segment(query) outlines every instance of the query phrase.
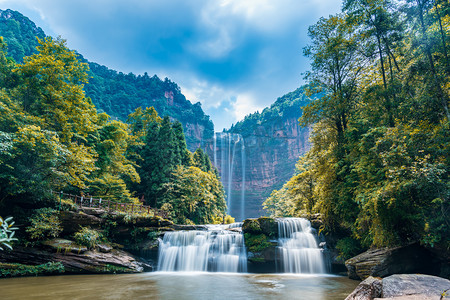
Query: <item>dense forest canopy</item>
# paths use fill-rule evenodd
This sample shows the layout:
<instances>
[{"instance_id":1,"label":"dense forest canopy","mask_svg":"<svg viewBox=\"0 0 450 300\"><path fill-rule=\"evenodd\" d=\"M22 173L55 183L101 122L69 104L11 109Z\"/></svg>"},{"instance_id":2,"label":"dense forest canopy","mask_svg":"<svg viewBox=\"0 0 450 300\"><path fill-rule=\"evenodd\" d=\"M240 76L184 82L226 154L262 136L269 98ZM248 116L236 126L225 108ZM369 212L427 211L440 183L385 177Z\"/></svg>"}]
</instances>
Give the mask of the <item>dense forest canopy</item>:
<instances>
[{"instance_id":1,"label":"dense forest canopy","mask_svg":"<svg viewBox=\"0 0 450 300\"><path fill-rule=\"evenodd\" d=\"M175 221L187 223L204 223L223 216L226 210L223 187L206 154L199 150L192 154L187 148L182 125L177 121L173 123L168 115L161 119L153 107L135 110L128 118L128 123L112 119L105 113L98 113L91 100L86 95L84 88L89 79L89 68L87 63L81 61L76 53L67 49L64 40L48 38L38 41L37 53L23 58L23 63L17 63L6 53L7 45L0 36L0 207L5 211L22 213L20 208L36 208L54 205L54 199L49 192L53 190L88 194L114 201L138 203L138 199L155 207L162 207L171 212Z\"/></svg>"},{"instance_id":2,"label":"dense forest canopy","mask_svg":"<svg viewBox=\"0 0 450 300\"><path fill-rule=\"evenodd\" d=\"M263 205L274 216L296 216L321 213L324 223L324 230L339 232L346 237L337 244L345 258L355 254L363 248L399 245L417 241L431 247L450 249L450 223L448 217L450 210L450 183L449 179L450 153L449 115L450 67L450 6L448 1L438 0L391 1L383 0L344 0L341 13L320 20L309 28L310 43L303 51L311 61L311 70L306 75L309 94L320 92L324 95L304 107L300 123L314 128L311 136L312 148L298 162L295 175L278 191L274 191Z\"/></svg>"}]
</instances>

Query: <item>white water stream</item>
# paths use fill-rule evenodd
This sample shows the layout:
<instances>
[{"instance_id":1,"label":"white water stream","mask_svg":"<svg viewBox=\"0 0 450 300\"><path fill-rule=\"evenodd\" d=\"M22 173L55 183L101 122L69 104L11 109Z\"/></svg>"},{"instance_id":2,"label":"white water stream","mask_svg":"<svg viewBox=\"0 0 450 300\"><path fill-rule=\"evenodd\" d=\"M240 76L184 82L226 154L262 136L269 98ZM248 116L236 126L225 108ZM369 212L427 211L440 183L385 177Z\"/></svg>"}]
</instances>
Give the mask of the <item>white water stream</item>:
<instances>
[{"instance_id":1,"label":"white water stream","mask_svg":"<svg viewBox=\"0 0 450 300\"><path fill-rule=\"evenodd\" d=\"M201 231L197 230L189 231L167 232L162 240L160 241L158 265L158 270L171 272L176 271L190 272L199 271L222 272L247 272L247 257L242 233L226 230L229 226L223 226L217 225L209 227L207 231Z\"/></svg>"},{"instance_id":2,"label":"white water stream","mask_svg":"<svg viewBox=\"0 0 450 300\"><path fill-rule=\"evenodd\" d=\"M322 250L318 247L317 242L310 223L307 219L299 218L285 218L281 219L278 219L279 239L279 250L281 261L281 271L285 273L301 273L322 274L326 273Z\"/></svg>"}]
</instances>

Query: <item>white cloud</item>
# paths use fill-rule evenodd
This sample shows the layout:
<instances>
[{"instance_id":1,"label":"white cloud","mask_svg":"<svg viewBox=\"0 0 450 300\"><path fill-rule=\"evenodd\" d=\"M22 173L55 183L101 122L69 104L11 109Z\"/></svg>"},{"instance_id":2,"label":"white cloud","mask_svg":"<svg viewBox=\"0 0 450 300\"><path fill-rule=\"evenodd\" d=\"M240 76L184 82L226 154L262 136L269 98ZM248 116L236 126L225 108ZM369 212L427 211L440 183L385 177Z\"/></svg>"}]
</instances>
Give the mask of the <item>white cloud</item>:
<instances>
[{"instance_id":1,"label":"white cloud","mask_svg":"<svg viewBox=\"0 0 450 300\"><path fill-rule=\"evenodd\" d=\"M233 115L234 119L234 123L243 119L245 116L258 110L262 110L264 107L257 104L257 100L252 94L248 93L244 93L238 95L234 103L232 103L232 109L231 114Z\"/></svg>"}]
</instances>

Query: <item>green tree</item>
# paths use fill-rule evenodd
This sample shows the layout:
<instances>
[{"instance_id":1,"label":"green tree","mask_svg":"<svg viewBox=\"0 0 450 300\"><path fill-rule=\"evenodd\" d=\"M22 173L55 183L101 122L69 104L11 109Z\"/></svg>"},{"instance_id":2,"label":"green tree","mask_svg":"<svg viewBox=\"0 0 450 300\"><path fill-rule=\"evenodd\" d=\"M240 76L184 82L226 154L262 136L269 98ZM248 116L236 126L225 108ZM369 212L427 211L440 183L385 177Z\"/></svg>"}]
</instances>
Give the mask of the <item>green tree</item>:
<instances>
[{"instance_id":1,"label":"green tree","mask_svg":"<svg viewBox=\"0 0 450 300\"><path fill-rule=\"evenodd\" d=\"M212 223L215 216L223 216L226 211L226 206L224 190L220 182L213 172L205 172L196 167L192 167L178 166L173 173L173 179L164 185L164 194L162 200L163 203L168 203L172 206L175 213L174 221L180 224L184 224L192 222L196 224L205 224Z\"/></svg>"}]
</instances>

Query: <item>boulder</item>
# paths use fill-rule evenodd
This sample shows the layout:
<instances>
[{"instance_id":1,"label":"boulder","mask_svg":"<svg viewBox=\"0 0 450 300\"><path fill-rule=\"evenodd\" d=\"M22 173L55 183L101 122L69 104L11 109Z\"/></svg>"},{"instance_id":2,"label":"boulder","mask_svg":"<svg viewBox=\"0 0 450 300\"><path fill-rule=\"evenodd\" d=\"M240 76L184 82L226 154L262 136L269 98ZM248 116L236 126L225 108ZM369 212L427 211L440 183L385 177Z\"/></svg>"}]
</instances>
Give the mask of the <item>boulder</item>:
<instances>
[{"instance_id":1,"label":"boulder","mask_svg":"<svg viewBox=\"0 0 450 300\"><path fill-rule=\"evenodd\" d=\"M390 298L397 299L397 297L404 297L399 299L443 299L441 297L446 290L450 290L450 280L430 275L414 274L397 274L384 278L382 282L382 289L381 298Z\"/></svg>"},{"instance_id":2,"label":"boulder","mask_svg":"<svg viewBox=\"0 0 450 300\"><path fill-rule=\"evenodd\" d=\"M313 214L306 216L305 216L311 223L311 227L312 227L318 230L319 229L323 226L323 218L322 214L318 213L317 214Z\"/></svg>"},{"instance_id":3,"label":"boulder","mask_svg":"<svg viewBox=\"0 0 450 300\"><path fill-rule=\"evenodd\" d=\"M364 280L370 276L379 277L385 277L393 274L410 273L415 273L419 272L424 273L428 273L428 271L433 265L434 259L429 251L416 243L407 246L390 248L377 249L373 249L365 252L346 261L345 266L347 267L349 279Z\"/></svg>"},{"instance_id":4,"label":"boulder","mask_svg":"<svg viewBox=\"0 0 450 300\"><path fill-rule=\"evenodd\" d=\"M243 221L242 231L245 233L255 234L259 234L263 232L262 231L259 223L257 219L247 219Z\"/></svg>"},{"instance_id":5,"label":"boulder","mask_svg":"<svg viewBox=\"0 0 450 300\"><path fill-rule=\"evenodd\" d=\"M105 244L100 244L96 246L98 250L99 251L103 253L108 253L112 251L114 249L110 246Z\"/></svg>"},{"instance_id":6,"label":"boulder","mask_svg":"<svg viewBox=\"0 0 450 300\"><path fill-rule=\"evenodd\" d=\"M90 227L96 229L100 229L102 224L104 224L104 219L91 215L81 212L61 211L59 215L59 219L60 219L63 230L62 235L71 235L79 230L81 226L86 227Z\"/></svg>"},{"instance_id":7,"label":"boulder","mask_svg":"<svg viewBox=\"0 0 450 300\"><path fill-rule=\"evenodd\" d=\"M370 276L359 284L355 289L345 300L372 300L376 297L380 297L382 292L382 282L381 278L377 278Z\"/></svg>"}]
</instances>

